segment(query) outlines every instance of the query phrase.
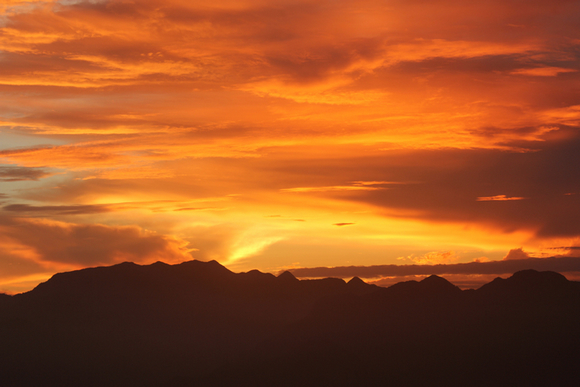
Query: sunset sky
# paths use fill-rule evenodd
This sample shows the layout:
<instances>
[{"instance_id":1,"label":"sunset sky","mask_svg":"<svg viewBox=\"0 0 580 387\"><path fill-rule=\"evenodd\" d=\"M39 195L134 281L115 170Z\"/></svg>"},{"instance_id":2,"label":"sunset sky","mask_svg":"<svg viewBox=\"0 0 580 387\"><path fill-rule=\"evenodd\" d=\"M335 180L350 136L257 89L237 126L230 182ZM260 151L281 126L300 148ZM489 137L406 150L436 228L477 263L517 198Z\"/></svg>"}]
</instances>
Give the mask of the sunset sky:
<instances>
[{"instance_id":1,"label":"sunset sky","mask_svg":"<svg viewBox=\"0 0 580 387\"><path fill-rule=\"evenodd\" d=\"M460 264L517 258L580 257L580 1L495 0L472 2L449 0L248 0L38 1L0 0L0 292L25 292L57 272L127 261L142 263L215 259L235 272L255 269L276 274L285 269L343 266ZM368 282L386 280L377 275Z\"/></svg>"}]
</instances>

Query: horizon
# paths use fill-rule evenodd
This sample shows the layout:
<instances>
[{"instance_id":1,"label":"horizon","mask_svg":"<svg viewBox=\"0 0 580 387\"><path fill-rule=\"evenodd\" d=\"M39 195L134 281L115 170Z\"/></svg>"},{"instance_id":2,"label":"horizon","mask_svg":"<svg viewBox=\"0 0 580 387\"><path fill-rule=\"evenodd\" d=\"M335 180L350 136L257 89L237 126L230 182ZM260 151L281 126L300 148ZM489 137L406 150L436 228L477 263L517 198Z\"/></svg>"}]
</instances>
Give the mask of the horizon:
<instances>
[{"instance_id":1,"label":"horizon","mask_svg":"<svg viewBox=\"0 0 580 387\"><path fill-rule=\"evenodd\" d=\"M580 18L580 4L572 1L538 2L491 1L471 4L452 0L412 1L217 0L213 2L90 0L11 0L0 4L0 271L0 292L22 293L58 272L130 261L141 264L215 260L232 271L310 272L347 267L365 268L443 265L462 287L487 282L489 265L509 270L515 265L550 265L560 258L556 271L575 281L580 278L580 217L580 44L576 19ZM419 274L380 270L368 279L383 285ZM455 265L470 265L470 272L453 272Z\"/></svg>"},{"instance_id":2,"label":"horizon","mask_svg":"<svg viewBox=\"0 0 580 387\"><path fill-rule=\"evenodd\" d=\"M68 272L72 272L86 269L105 268L126 264L141 266L153 266L159 264L170 266L177 266L192 262L209 263L214 262L235 274L244 274L255 271L264 274L270 274L276 277L289 273L300 281L318 280L331 278L343 280L346 284L355 277L367 284L385 288L404 282L419 282L430 277L437 277L442 278L462 290L476 290L498 278L507 279L520 272L527 271L558 273L571 282L580 282L580 278L573 273L580 264L580 258L566 259L538 259L521 260L517 262L508 262L509 268L503 268L491 262L479 263L483 265L490 264L496 267L485 270L473 270L477 274L469 274L470 270L464 270L470 264L448 265L397 265L335 267L303 268L280 271L276 273L262 272L256 269L243 272L233 272L215 260L207 261L193 260L174 263L168 263L161 261L145 264L141 264L130 261L119 262L112 265L86 267ZM67 272L59 272L40 282L34 287L21 292L0 292L0 294L11 295L22 294L34 290L37 286L49 281L55 275ZM530 264L524 261L536 261ZM565 270L558 270L566 267L570 268ZM487 272L482 275L478 272ZM458 266L464 268L458 270Z\"/></svg>"}]
</instances>

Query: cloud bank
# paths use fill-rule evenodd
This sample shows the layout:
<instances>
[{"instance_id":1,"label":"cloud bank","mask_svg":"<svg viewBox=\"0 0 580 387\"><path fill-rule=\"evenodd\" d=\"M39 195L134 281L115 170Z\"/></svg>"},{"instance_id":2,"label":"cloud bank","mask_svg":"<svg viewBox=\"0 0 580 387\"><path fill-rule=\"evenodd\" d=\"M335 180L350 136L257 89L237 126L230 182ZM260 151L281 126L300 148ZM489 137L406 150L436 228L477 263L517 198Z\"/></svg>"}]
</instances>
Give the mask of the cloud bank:
<instances>
[{"instance_id":1,"label":"cloud bank","mask_svg":"<svg viewBox=\"0 0 580 387\"><path fill-rule=\"evenodd\" d=\"M546 258L511 259L500 261L429 265L387 265L365 266L333 267L301 268L289 269L295 276L301 278L323 278L327 277L348 278L357 276L361 278L396 277L427 275L438 275L459 274L468 275L473 274L482 275L491 274L495 275L510 274L520 270L531 269L540 271L573 272L580 272L580 257L552 257Z\"/></svg>"},{"instance_id":2,"label":"cloud bank","mask_svg":"<svg viewBox=\"0 0 580 387\"><path fill-rule=\"evenodd\" d=\"M191 259L185 242L174 237L162 235L133 226L112 226L97 224L76 224L44 219L8 218L3 216L0 220L0 227L2 234L0 241L0 251L2 255L19 257L26 260L30 260L46 266L63 267L79 267L103 265L108 265L125 261L149 263L158 260L169 262L179 262Z\"/></svg>"}]
</instances>

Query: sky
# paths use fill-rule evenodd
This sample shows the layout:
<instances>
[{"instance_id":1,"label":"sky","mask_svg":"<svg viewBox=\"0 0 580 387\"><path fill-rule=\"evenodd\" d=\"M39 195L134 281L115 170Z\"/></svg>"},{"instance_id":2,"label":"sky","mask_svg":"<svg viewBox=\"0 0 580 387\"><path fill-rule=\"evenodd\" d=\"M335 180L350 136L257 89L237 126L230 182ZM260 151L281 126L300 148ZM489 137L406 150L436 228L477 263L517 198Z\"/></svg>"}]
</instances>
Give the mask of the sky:
<instances>
[{"instance_id":1,"label":"sky","mask_svg":"<svg viewBox=\"0 0 580 387\"><path fill-rule=\"evenodd\" d=\"M559 257L567 259L580 256L580 89L580 2L573 0L494 0L475 2L448 0L216 0L209 2L178 0L52 0L40 1L0 0L0 293L27 291L57 272L129 261L147 265L156 261L216 260L237 273L254 269L274 273L311 268L399 265L453 265ZM374 273L365 279L379 283L409 276ZM475 268L463 280L472 283L491 274ZM578 266L558 269L578 274Z\"/></svg>"}]
</instances>

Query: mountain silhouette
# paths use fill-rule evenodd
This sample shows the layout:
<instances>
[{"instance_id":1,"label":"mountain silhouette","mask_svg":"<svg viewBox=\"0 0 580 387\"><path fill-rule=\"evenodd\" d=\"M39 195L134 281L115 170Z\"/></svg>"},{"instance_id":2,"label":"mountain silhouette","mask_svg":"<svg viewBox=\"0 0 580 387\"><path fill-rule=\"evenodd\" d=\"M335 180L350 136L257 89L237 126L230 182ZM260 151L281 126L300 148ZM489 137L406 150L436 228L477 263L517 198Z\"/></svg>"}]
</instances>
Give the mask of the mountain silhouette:
<instances>
[{"instance_id":1,"label":"mountain silhouette","mask_svg":"<svg viewBox=\"0 0 580 387\"><path fill-rule=\"evenodd\" d=\"M536 296L542 296L548 294L552 295L556 292L565 291L570 285L569 281L561 274L554 272L540 272L533 270L525 270L514 273L509 279L497 278L491 282L482 286L479 290L481 293L502 295L509 294L513 295L518 294L525 297Z\"/></svg>"},{"instance_id":2,"label":"mountain silhouette","mask_svg":"<svg viewBox=\"0 0 580 387\"><path fill-rule=\"evenodd\" d=\"M285 271L279 275L278 278L279 280L288 282L289 283L296 283L300 281L289 271Z\"/></svg>"},{"instance_id":3,"label":"mountain silhouette","mask_svg":"<svg viewBox=\"0 0 580 387\"><path fill-rule=\"evenodd\" d=\"M368 284L356 277L347 282L340 279L299 280L287 271L277 276L255 270L245 273L234 273L216 262L189 261L174 266L159 262L149 265L127 263L57 274L31 291L13 296L0 295L0 386L204 386L491 386L576 386L580 381L577 370L580 353L580 284L553 272L521 271L506 279L497 279L476 290L462 291L441 277L431 276L419 281L410 281L383 288Z\"/></svg>"}]
</instances>

